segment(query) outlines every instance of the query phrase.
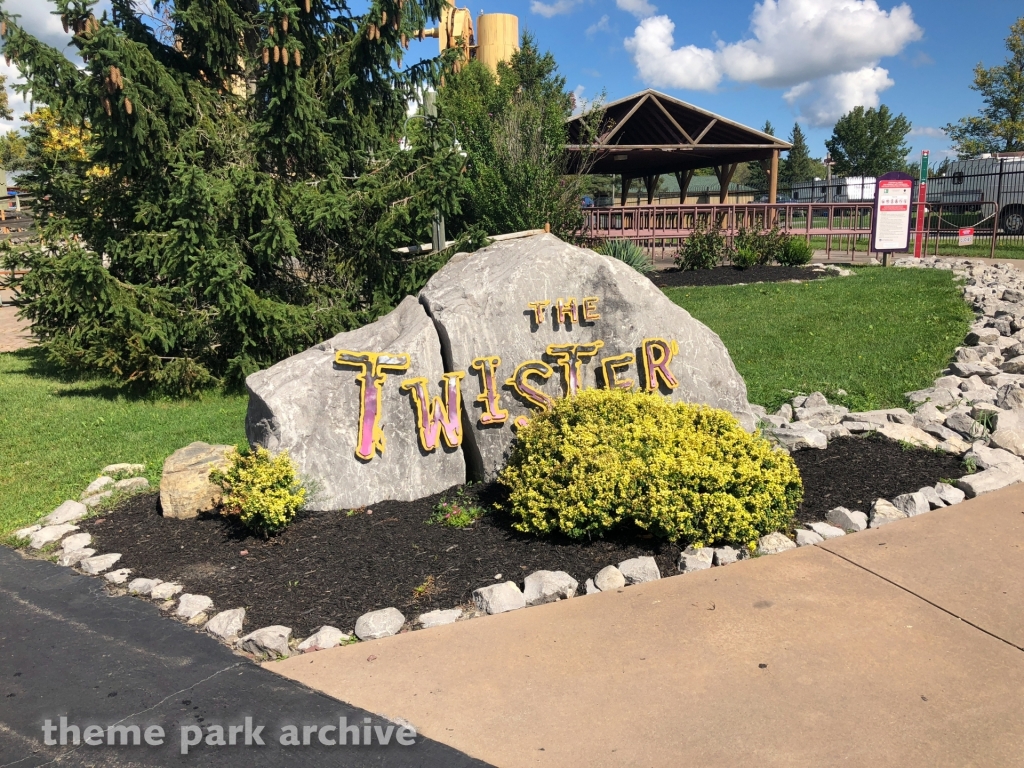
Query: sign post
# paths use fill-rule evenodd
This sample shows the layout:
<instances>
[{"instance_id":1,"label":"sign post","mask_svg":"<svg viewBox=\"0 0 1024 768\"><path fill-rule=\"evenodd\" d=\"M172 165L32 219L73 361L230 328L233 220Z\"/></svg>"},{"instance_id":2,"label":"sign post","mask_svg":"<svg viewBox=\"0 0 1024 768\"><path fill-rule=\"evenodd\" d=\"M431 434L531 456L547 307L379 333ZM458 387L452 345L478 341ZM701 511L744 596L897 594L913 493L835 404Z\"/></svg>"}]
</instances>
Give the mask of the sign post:
<instances>
[{"instance_id":1,"label":"sign post","mask_svg":"<svg viewBox=\"0 0 1024 768\"><path fill-rule=\"evenodd\" d=\"M975 231L973 227L968 228L960 228L958 232L958 246L968 246L973 245Z\"/></svg>"},{"instance_id":2,"label":"sign post","mask_svg":"<svg viewBox=\"0 0 1024 768\"><path fill-rule=\"evenodd\" d=\"M921 157L919 187L915 232L914 257L919 259L922 255L925 211L928 173L929 150L924 150Z\"/></svg>"},{"instance_id":3,"label":"sign post","mask_svg":"<svg viewBox=\"0 0 1024 768\"><path fill-rule=\"evenodd\" d=\"M877 181L873 210L871 240L871 250L883 253L883 265L888 265L888 255L893 252L906 252L909 246L911 211L913 191L913 178L909 175L898 171L880 176Z\"/></svg>"}]
</instances>

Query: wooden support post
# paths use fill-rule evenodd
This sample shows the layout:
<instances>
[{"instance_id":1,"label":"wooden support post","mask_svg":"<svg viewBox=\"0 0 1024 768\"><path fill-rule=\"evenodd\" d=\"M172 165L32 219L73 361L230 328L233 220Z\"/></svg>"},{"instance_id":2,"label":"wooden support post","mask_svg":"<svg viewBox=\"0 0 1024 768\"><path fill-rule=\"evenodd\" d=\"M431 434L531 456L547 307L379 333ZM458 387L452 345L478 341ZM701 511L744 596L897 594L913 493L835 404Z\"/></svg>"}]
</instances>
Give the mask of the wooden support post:
<instances>
[{"instance_id":1,"label":"wooden support post","mask_svg":"<svg viewBox=\"0 0 1024 768\"><path fill-rule=\"evenodd\" d=\"M632 179L623 175L620 195L620 205L625 207L627 200L630 186Z\"/></svg>"},{"instance_id":2,"label":"wooden support post","mask_svg":"<svg viewBox=\"0 0 1024 768\"><path fill-rule=\"evenodd\" d=\"M780 154L779 150L773 150L771 160L771 164L769 172L769 185L768 200L771 205L777 203L778 183L779 159Z\"/></svg>"},{"instance_id":3,"label":"wooden support post","mask_svg":"<svg viewBox=\"0 0 1024 768\"><path fill-rule=\"evenodd\" d=\"M694 175L694 170L687 170L687 171L675 173L680 192L680 205L685 205L688 188Z\"/></svg>"},{"instance_id":4,"label":"wooden support post","mask_svg":"<svg viewBox=\"0 0 1024 768\"><path fill-rule=\"evenodd\" d=\"M713 167L720 184L719 204L724 204L727 199L731 180L738 166L737 163Z\"/></svg>"},{"instance_id":5,"label":"wooden support post","mask_svg":"<svg viewBox=\"0 0 1024 768\"><path fill-rule=\"evenodd\" d=\"M660 175L649 175L645 177L645 181L647 192L647 201L648 205L653 204L653 198L658 183L660 179Z\"/></svg>"}]
</instances>

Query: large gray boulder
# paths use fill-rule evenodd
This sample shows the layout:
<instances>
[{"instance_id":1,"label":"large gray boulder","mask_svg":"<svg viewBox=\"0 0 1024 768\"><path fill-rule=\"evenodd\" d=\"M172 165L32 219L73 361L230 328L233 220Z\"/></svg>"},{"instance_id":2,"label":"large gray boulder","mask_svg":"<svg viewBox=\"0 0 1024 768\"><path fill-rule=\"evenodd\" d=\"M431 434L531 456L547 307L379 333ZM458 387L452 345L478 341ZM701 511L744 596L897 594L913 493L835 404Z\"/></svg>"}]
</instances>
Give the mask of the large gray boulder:
<instances>
[{"instance_id":1,"label":"large gray boulder","mask_svg":"<svg viewBox=\"0 0 1024 768\"><path fill-rule=\"evenodd\" d=\"M444 371L438 334L433 323L415 298L407 297L394 311L370 325L342 334L248 377L249 403L245 431L251 443L261 445L276 453L287 449L303 477L314 480L317 492L308 499L307 509L330 510L360 507L387 499L412 500L435 493L466 481L466 463L460 451L441 440L430 453L421 448L410 394L400 386L406 379L425 378L431 398L439 394ZM357 366L335 363L338 351L382 353L378 366L391 362L399 365L377 372L384 377L376 441L371 428L361 435L361 371ZM372 399L375 389L370 379L365 384ZM407 361L409 366L403 371L397 370ZM458 369L470 373L467 365ZM358 450L369 458L357 456Z\"/></svg>"},{"instance_id":2,"label":"large gray boulder","mask_svg":"<svg viewBox=\"0 0 1024 768\"><path fill-rule=\"evenodd\" d=\"M621 262L566 243L549 234L496 243L475 253L457 254L420 292L420 300L437 325L448 369L467 372L464 402L469 426L463 445L471 474L491 480L504 465L514 434L512 427L517 419L535 414L537 408L506 383L523 363L536 360L540 372L521 378L523 391L528 386L545 398L560 398L574 387L604 386L607 373L617 381L647 385L643 374L644 340L662 339L667 346L647 346L654 363L663 360L676 386L670 389L655 371L656 388L674 401L704 403L733 412L745 429L753 431L756 421L747 399L746 387L718 336L668 299L650 280ZM488 367L483 358L501 358L493 375L501 401L488 412L486 400L477 398ZM552 345L590 345L590 349L580 348L579 381L568 382L575 367L567 361L568 352L549 349ZM509 414L502 422L484 417L502 412Z\"/></svg>"}]
</instances>

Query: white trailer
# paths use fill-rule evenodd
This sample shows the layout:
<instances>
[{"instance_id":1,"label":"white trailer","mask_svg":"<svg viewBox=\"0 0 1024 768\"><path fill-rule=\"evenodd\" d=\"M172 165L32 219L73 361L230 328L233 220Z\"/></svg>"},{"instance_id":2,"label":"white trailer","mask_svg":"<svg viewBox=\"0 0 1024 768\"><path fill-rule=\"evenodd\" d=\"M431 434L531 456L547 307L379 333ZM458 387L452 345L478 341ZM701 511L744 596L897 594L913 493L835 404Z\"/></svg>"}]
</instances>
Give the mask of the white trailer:
<instances>
[{"instance_id":1,"label":"white trailer","mask_svg":"<svg viewBox=\"0 0 1024 768\"><path fill-rule=\"evenodd\" d=\"M950 162L944 170L944 175L930 178L928 182L927 203L948 205L961 204L967 208L984 204L998 207L1000 229L1007 235L1024 235L1024 152L1009 153L987 154L975 159Z\"/></svg>"}]
</instances>

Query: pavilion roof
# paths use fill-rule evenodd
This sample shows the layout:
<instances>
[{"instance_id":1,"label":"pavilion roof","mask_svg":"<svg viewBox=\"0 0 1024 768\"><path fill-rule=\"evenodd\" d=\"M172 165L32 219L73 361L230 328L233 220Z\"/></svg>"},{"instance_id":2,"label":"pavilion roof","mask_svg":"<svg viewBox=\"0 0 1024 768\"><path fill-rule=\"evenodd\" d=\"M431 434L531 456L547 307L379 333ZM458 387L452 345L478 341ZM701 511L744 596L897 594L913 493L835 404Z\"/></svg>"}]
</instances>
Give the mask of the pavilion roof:
<instances>
[{"instance_id":1,"label":"pavilion roof","mask_svg":"<svg viewBox=\"0 0 1024 768\"><path fill-rule=\"evenodd\" d=\"M654 90L649 89L603 106L603 114L594 143L581 143L586 114L567 119L570 163L578 168L582 157L592 152L588 172L594 174L619 174L635 178L751 161L771 159L773 152L789 150L792 145L786 141L730 120Z\"/></svg>"}]
</instances>

